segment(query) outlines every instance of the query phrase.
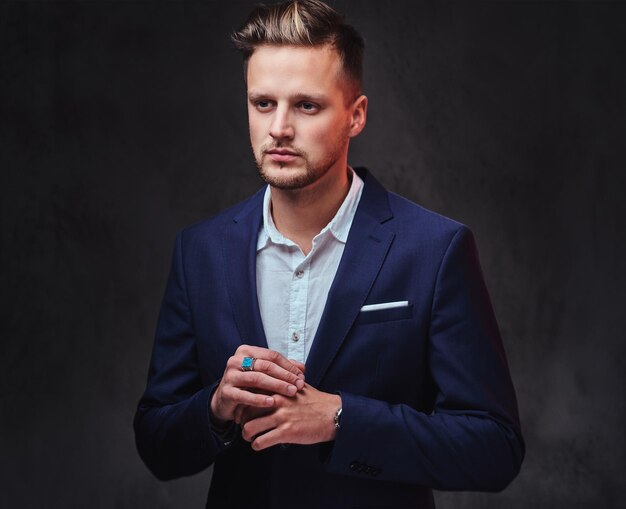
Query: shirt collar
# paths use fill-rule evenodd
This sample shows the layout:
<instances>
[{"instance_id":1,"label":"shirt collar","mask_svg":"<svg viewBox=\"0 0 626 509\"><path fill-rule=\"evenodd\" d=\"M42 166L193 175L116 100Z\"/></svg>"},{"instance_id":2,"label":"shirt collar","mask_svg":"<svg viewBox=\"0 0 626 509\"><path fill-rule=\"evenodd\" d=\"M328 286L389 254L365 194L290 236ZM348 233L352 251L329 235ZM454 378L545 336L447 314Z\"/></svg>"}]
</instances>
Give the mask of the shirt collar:
<instances>
[{"instance_id":1,"label":"shirt collar","mask_svg":"<svg viewBox=\"0 0 626 509\"><path fill-rule=\"evenodd\" d=\"M323 235L329 232L338 240L344 244L347 240L348 234L362 193L363 185L364 185L362 180L351 167L348 167L351 174L351 184L348 193L339 209L333 218L320 232L316 237ZM283 244L289 246L295 246L294 242L287 238L279 232L275 225L270 211L271 205L271 187L268 185L265 191L263 203L263 225L258 237L257 246L257 252L265 247L270 241L275 244Z\"/></svg>"}]
</instances>

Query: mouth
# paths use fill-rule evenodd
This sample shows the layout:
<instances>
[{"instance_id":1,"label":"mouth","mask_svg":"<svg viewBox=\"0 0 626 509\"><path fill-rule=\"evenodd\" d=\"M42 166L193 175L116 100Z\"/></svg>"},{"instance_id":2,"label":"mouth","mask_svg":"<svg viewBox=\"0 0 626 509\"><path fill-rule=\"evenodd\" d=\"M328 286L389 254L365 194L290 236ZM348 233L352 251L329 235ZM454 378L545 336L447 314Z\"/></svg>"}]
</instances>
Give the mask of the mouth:
<instances>
[{"instance_id":1,"label":"mouth","mask_svg":"<svg viewBox=\"0 0 626 509\"><path fill-rule=\"evenodd\" d=\"M281 163L290 162L301 156L298 153L288 149L275 148L265 151L265 154L269 156L272 161Z\"/></svg>"}]
</instances>

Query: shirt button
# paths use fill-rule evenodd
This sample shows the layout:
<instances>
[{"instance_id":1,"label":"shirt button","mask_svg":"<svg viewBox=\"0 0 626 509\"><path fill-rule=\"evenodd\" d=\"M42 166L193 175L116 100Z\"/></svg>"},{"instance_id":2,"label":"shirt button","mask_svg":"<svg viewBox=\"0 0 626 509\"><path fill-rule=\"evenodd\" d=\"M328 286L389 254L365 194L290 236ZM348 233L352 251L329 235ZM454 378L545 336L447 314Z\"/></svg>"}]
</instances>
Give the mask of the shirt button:
<instances>
[{"instance_id":1,"label":"shirt button","mask_svg":"<svg viewBox=\"0 0 626 509\"><path fill-rule=\"evenodd\" d=\"M295 342L299 341L299 334L297 332L293 332L292 336L292 340Z\"/></svg>"},{"instance_id":2,"label":"shirt button","mask_svg":"<svg viewBox=\"0 0 626 509\"><path fill-rule=\"evenodd\" d=\"M298 270L295 275L299 279L303 277L304 273L304 271L302 270Z\"/></svg>"}]
</instances>

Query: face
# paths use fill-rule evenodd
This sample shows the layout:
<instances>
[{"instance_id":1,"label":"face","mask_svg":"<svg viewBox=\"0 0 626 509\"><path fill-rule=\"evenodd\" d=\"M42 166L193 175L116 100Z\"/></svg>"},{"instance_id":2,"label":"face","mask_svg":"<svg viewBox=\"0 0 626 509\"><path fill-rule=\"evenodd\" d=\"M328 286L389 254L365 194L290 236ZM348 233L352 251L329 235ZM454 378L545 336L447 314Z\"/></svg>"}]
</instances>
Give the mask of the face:
<instances>
[{"instance_id":1,"label":"face","mask_svg":"<svg viewBox=\"0 0 626 509\"><path fill-rule=\"evenodd\" d=\"M315 47L271 46L258 47L249 59L247 71L249 128L252 148L261 177L272 186L282 190L301 189L346 171L349 140L364 128L367 99L363 96L353 101L345 95L351 92L343 77L339 54L329 46Z\"/></svg>"}]
</instances>

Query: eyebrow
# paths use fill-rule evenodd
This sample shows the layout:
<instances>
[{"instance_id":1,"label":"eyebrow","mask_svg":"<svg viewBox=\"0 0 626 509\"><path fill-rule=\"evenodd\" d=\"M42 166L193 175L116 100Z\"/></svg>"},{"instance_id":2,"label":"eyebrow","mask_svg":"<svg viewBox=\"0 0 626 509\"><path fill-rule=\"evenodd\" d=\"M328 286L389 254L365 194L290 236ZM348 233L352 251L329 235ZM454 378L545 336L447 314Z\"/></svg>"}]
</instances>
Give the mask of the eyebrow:
<instances>
[{"instance_id":1,"label":"eyebrow","mask_svg":"<svg viewBox=\"0 0 626 509\"><path fill-rule=\"evenodd\" d=\"M320 103L326 102L327 100L326 96L322 95L306 93L297 93L289 96L290 101L308 101ZM248 94L248 101L254 101L271 98L274 96L271 94L267 94L253 91Z\"/></svg>"}]
</instances>

